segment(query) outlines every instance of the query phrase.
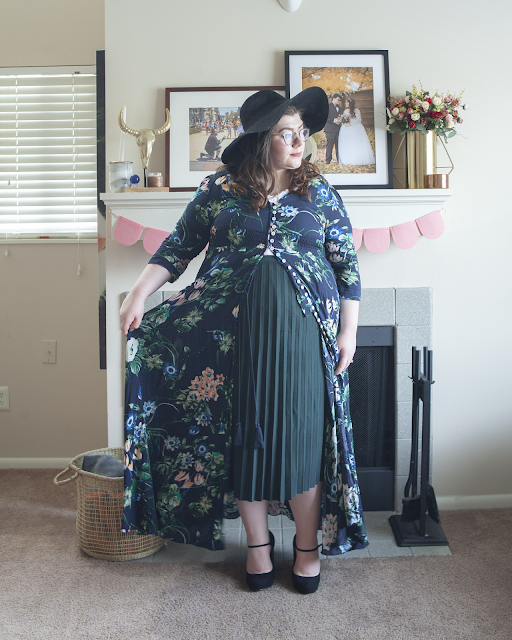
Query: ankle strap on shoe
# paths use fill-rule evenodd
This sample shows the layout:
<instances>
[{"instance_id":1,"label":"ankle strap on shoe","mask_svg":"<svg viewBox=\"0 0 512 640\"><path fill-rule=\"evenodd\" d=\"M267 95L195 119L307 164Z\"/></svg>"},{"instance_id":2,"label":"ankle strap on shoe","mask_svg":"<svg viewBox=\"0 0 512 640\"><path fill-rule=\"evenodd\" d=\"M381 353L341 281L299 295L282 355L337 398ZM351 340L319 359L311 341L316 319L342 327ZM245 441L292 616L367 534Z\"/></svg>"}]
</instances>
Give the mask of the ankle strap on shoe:
<instances>
[{"instance_id":1,"label":"ankle strap on shoe","mask_svg":"<svg viewBox=\"0 0 512 640\"><path fill-rule=\"evenodd\" d=\"M255 548L267 546L271 545L271 541L268 541L270 542L264 544L258 545L248 545L247 548Z\"/></svg>"},{"instance_id":2,"label":"ankle strap on shoe","mask_svg":"<svg viewBox=\"0 0 512 640\"><path fill-rule=\"evenodd\" d=\"M313 552L317 551L321 544L320 544L315 547L315 548L307 550L305 550L301 549L296 546L295 547L296 550L302 552Z\"/></svg>"}]
</instances>

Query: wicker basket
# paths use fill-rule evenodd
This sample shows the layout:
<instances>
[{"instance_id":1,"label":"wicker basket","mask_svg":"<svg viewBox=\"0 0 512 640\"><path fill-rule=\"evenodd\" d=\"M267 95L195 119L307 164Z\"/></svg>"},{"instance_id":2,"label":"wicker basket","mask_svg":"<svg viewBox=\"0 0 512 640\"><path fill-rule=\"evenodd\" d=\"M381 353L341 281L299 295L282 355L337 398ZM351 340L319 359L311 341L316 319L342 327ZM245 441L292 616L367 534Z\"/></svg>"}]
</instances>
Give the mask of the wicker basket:
<instances>
[{"instance_id":1,"label":"wicker basket","mask_svg":"<svg viewBox=\"0 0 512 640\"><path fill-rule=\"evenodd\" d=\"M124 462L124 452L122 448L104 448L82 453L71 460L66 469L58 474L54 479L54 484L61 485L77 479L77 535L79 545L84 552L96 558L112 561L126 561L148 556L159 550L164 544L164 539L158 536L138 534L134 532L122 533L122 522L124 481L122 477L111 478L84 471L82 467L84 456L92 454L108 454ZM58 480L64 473L75 471L73 476L64 480Z\"/></svg>"}]
</instances>

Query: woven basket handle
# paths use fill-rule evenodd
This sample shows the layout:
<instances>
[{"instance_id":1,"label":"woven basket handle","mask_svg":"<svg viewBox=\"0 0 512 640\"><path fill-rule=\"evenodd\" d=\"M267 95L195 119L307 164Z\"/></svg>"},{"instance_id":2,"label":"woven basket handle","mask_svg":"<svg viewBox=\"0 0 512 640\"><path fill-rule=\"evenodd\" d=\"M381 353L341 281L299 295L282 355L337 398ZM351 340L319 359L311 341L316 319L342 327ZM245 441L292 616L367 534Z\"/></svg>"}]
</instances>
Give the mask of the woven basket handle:
<instances>
[{"instance_id":1,"label":"woven basket handle","mask_svg":"<svg viewBox=\"0 0 512 640\"><path fill-rule=\"evenodd\" d=\"M69 478L62 480L58 480L61 476L69 471L73 471L72 470L68 464L68 467L56 475L53 481L55 485L62 485L76 479L78 475L78 471L75 471L74 475Z\"/></svg>"}]
</instances>

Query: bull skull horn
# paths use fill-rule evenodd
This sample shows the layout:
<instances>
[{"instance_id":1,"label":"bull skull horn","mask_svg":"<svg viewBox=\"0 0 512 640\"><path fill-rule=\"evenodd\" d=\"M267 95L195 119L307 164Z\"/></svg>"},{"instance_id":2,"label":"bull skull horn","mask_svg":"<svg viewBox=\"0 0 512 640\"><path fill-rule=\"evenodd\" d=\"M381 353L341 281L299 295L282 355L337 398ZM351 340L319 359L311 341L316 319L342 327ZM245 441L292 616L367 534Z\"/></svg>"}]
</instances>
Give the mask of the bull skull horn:
<instances>
[{"instance_id":1,"label":"bull skull horn","mask_svg":"<svg viewBox=\"0 0 512 640\"><path fill-rule=\"evenodd\" d=\"M136 137L140 134L138 130L134 130L128 127L127 126L124 121L123 116L123 109L125 108L122 108L119 114L118 121L119 126L123 132Z\"/></svg>"},{"instance_id":2,"label":"bull skull horn","mask_svg":"<svg viewBox=\"0 0 512 640\"><path fill-rule=\"evenodd\" d=\"M170 127L171 123L171 119L169 111L170 110L166 108L166 121L164 125L160 128L158 129L154 129L153 132L155 136L158 135L162 134L168 131Z\"/></svg>"}]
</instances>

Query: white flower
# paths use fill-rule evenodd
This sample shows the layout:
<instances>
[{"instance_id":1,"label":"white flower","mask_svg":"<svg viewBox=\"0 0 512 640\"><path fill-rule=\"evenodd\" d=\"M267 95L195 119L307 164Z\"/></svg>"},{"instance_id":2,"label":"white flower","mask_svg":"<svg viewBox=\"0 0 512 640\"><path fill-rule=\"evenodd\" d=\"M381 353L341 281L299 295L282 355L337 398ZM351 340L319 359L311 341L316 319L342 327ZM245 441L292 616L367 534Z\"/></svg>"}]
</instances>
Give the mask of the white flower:
<instances>
[{"instance_id":1,"label":"white flower","mask_svg":"<svg viewBox=\"0 0 512 640\"><path fill-rule=\"evenodd\" d=\"M468 104L464 104L462 108L464 109L462 110L469 110L470 108Z\"/></svg>"},{"instance_id":2,"label":"white flower","mask_svg":"<svg viewBox=\"0 0 512 640\"><path fill-rule=\"evenodd\" d=\"M429 111L430 105L427 101L425 101L421 103L421 107L423 111L424 112L425 112Z\"/></svg>"},{"instance_id":3,"label":"white flower","mask_svg":"<svg viewBox=\"0 0 512 640\"><path fill-rule=\"evenodd\" d=\"M435 96L432 101L435 106L438 106L442 104L442 98L438 96Z\"/></svg>"},{"instance_id":4,"label":"white flower","mask_svg":"<svg viewBox=\"0 0 512 640\"><path fill-rule=\"evenodd\" d=\"M446 127L449 128L453 128L454 126L454 122L450 120L446 122Z\"/></svg>"},{"instance_id":5,"label":"white flower","mask_svg":"<svg viewBox=\"0 0 512 640\"><path fill-rule=\"evenodd\" d=\"M397 107L395 107L391 112L395 117L399 112L399 108Z\"/></svg>"},{"instance_id":6,"label":"white flower","mask_svg":"<svg viewBox=\"0 0 512 640\"><path fill-rule=\"evenodd\" d=\"M411 120L418 121L420 117L420 114L416 112L412 114L411 115Z\"/></svg>"},{"instance_id":7,"label":"white flower","mask_svg":"<svg viewBox=\"0 0 512 640\"><path fill-rule=\"evenodd\" d=\"M391 124L395 122L395 118L390 118L388 122L388 124Z\"/></svg>"},{"instance_id":8,"label":"white flower","mask_svg":"<svg viewBox=\"0 0 512 640\"><path fill-rule=\"evenodd\" d=\"M130 338L127 342L126 347L126 358L127 362L129 362L133 361L138 350L139 341L138 340L134 338Z\"/></svg>"}]
</instances>

